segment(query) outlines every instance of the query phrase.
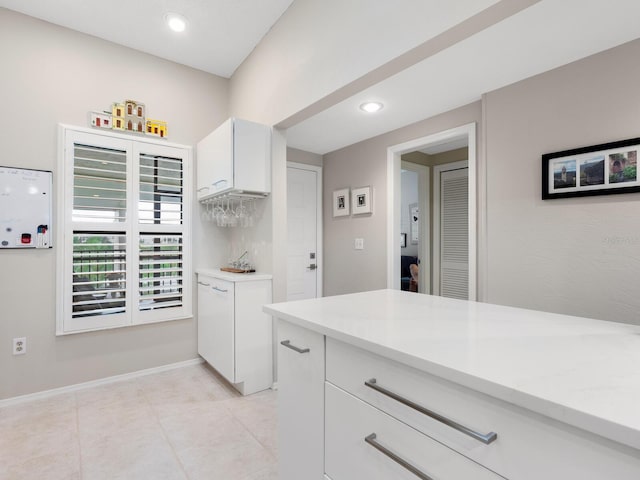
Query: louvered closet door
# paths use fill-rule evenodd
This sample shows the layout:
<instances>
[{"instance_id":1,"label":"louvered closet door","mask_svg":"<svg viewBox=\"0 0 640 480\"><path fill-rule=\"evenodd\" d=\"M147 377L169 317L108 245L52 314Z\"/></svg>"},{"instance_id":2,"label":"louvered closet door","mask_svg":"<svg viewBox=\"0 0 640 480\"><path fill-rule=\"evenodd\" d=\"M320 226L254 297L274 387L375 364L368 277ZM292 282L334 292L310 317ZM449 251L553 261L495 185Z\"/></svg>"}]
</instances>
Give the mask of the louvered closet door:
<instances>
[{"instance_id":1,"label":"louvered closet door","mask_svg":"<svg viewBox=\"0 0 640 480\"><path fill-rule=\"evenodd\" d=\"M468 299L469 293L469 264L468 199L468 167L456 170L442 171L440 179L440 296L463 299Z\"/></svg>"}]
</instances>

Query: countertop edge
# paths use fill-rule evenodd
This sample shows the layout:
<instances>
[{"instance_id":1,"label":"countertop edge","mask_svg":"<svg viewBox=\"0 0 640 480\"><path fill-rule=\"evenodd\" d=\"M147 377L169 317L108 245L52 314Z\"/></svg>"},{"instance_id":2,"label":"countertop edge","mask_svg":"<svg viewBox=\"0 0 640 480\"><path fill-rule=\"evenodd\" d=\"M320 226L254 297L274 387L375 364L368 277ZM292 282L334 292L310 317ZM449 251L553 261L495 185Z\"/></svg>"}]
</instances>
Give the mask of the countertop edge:
<instances>
[{"instance_id":1,"label":"countertop edge","mask_svg":"<svg viewBox=\"0 0 640 480\"><path fill-rule=\"evenodd\" d=\"M299 326L409 366L516 406L552 419L564 424L583 430L628 447L640 450L640 432L626 425L610 421L537 396L526 393L515 388L506 386L436 363L357 337L281 311L266 304L262 310L278 319L284 320Z\"/></svg>"},{"instance_id":2,"label":"countertop edge","mask_svg":"<svg viewBox=\"0 0 640 480\"><path fill-rule=\"evenodd\" d=\"M198 275L203 275L223 280L234 282L259 281L260 280L272 280L272 274L260 272L244 273L239 273L225 272L218 269L207 269L201 268L194 271Z\"/></svg>"}]
</instances>

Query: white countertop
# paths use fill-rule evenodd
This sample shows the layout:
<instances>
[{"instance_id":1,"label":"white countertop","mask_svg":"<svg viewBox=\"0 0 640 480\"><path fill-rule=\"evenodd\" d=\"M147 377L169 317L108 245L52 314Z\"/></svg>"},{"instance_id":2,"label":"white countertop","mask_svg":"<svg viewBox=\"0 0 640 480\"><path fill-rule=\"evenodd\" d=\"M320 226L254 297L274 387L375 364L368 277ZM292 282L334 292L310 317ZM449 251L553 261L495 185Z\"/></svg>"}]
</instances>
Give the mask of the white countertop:
<instances>
[{"instance_id":1,"label":"white countertop","mask_svg":"<svg viewBox=\"0 0 640 480\"><path fill-rule=\"evenodd\" d=\"M204 275L223 280L234 282L239 282L263 280L271 280L273 275L259 272L247 273L234 273L222 271L218 269L197 269L196 272L199 275Z\"/></svg>"},{"instance_id":2,"label":"white countertop","mask_svg":"<svg viewBox=\"0 0 640 480\"><path fill-rule=\"evenodd\" d=\"M630 325L445 298L392 290L378 291L267 305L263 310L277 317L414 367L508 402L640 450L640 326Z\"/></svg>"}]
</instances>

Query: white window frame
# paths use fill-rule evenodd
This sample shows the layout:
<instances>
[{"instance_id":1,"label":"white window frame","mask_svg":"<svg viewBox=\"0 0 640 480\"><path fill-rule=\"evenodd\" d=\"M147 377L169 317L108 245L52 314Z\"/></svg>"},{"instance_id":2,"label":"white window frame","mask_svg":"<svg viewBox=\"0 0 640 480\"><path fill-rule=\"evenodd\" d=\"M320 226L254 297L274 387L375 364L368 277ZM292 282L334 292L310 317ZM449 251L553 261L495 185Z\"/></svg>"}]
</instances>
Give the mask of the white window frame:
<instances>
[{"instance_id":1,"label":"white window frame","mask_svg":"<svg viewBox=\"0 0 640 480\"><path fill-rule=\"evenodd\" d=\"M63 335L183 319L192 318L192 270L191 215L193 195L192 147L149 138L60 124L57 181L57 257L57 270L56 335ZM125 232L127 244L127 289L124 313L71 318L72 287L73 234L74 230ZM119 224L73 223L74 142L108 148L116 148L127 152L127 221ZM138 278L139 274L139 239L141 233L179 233L182 237L182 306L140 311L139 306ZM138 213L139 191L139 157L142 153L183 159L182 225L139 224Z\"/></svg>"}]
</instances>

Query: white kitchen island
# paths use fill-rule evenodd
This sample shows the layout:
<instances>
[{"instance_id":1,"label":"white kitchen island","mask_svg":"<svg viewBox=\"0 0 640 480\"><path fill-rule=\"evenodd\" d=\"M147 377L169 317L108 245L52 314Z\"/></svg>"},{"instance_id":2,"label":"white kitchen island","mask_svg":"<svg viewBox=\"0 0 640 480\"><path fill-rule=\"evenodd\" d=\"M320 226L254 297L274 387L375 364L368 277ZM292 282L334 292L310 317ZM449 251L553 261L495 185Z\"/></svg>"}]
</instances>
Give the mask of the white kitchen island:
<instances>
[{"instance_id":1,"label":"white kitchen island","mask_svg":"<svg viewBox=\"0 0 640 480\"><path fill-rule=\"evenodd\" d=\"M369 292L270 305L263 309L278 319L278 360L280 460L281 479L412 479L416 478L453 479L640 479L640 327L602 321L391 290Z\"/></svg>"}]
</instances>

